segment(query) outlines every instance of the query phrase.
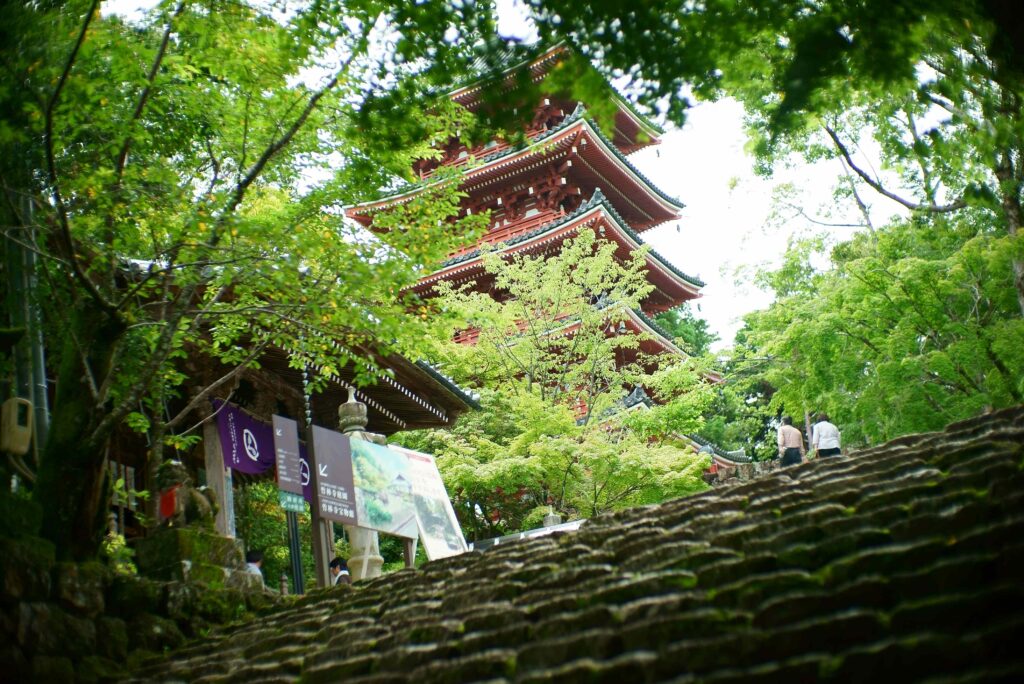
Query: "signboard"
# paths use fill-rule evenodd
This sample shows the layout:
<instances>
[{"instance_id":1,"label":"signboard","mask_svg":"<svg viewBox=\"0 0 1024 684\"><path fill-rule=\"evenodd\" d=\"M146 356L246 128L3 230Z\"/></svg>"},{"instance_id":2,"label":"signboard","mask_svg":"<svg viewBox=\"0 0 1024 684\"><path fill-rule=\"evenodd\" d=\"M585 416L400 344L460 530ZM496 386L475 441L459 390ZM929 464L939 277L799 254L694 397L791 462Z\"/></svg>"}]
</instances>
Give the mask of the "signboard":
<instances>
[{"instance_id":1,"label":"signboard","mask_svg":"<svg viewBox=\"0 0 1024 684\"><path fill-rule=\"evenodd\" d=\"M294 420L275 415L272 419L280 503L283 509L300 513L305 512L305 502L303 497L302 474L297 424Z\"/></svg>"},{"instance_id":2,"label":"signboard","mask_svg":"<svg viewBox=\"0 0 1024 684\"><path fill-rule=\"evenodd\" d=\"M356 515L360 526L393 535L408 538L416 538L418 534L413 488L408 466L408 459L403 455L386 447L361 440L351 440L351 457L355 489ZM317 451L318 464L320 451Z\"/></svg>"},{"instance_id":3,"label":"signboard","mask_svg":"<svg viewBox=\"0 0 1024 684\"><path fill-rule=\"evenodd\" d=\"M353 459L349 438L335 431L313 425L312 434L316 464L314 479L315 486L314 497L320 516L339 523L357 525L355 490L353 482Z\"/></svg>"},{"instance_id":4,"label":"signboard","mask_svg":"<svg viewBox=\"0 0 1024 684\"><path fill-rule=\"evenodd\" d=\"M214 408L217 413L217 423L225 467L249 474L261 474L275 466L274 436L271 426L254 418L237 406L218 400L213 400Z\"/></svg>"},{"instance_id":5,"label":"signboard","mask_svg":"<svg viewBox=\"0 0 1024 684\"><path fill-rule=\"evenodd\" d=\"M299 443L297 422L275 415L271 426L256 419L234 405L214 401L225 466L249 474L260 474L276 466L281 507L286 510L304 513L307 501L326 519L406 538L421 538L429 560L463 553L467 547L433 457L429 455L397 447L386 447L360 440L353 440L338 432L314 426L312 432L317 464L316 471L311 474L304 444Z\"/></svg>"},{"instance_id":6,"label":"signboard","mask_svg":"<svg viewBox=\"0 0 1024 684\"><path fill-rule=\"evenodd\" d=\"M460 554L467 550L467 545L433 456L392 445L391 450L403 455L407 460L407 473L412 483L419 535L428 559L432 560Z\"/></svg>"}]
</instances>

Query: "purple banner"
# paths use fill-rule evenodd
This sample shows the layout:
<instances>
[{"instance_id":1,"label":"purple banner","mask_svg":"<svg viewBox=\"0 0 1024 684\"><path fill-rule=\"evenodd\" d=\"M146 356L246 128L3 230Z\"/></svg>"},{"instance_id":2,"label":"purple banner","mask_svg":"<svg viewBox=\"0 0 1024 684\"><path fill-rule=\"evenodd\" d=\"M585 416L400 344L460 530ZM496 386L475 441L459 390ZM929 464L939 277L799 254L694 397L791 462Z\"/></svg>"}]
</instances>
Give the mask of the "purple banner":
<instances>
[{"instance_id":1,"label":"purple banner","mask_svg":"<svg viewBox=\"0 0 1024 684\"><path fill-rule=\"evenodd\" d=\"M234 405L214 399L214 408L217 413L217 423L225 466L237 471L252 474L261 474L276 466L273 431L271 425L258 420Z\"/></svg>"}]
</instances>

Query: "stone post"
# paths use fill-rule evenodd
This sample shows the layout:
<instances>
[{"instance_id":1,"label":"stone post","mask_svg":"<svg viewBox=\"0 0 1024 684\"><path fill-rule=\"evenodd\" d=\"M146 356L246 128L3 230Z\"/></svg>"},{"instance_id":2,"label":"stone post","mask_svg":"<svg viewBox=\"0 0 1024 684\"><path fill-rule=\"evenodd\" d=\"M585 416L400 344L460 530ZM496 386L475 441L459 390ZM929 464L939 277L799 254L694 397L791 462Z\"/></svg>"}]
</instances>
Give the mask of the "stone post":
<instances>
[{"instance_id":1,"label":"stone post","mask_svg":"<svg viewBox=\"0 0 1024 684\"><path fill-rule=\"evenodd\" d=\"M231 471L224 464L219 435L216 423L213 418L208 418L203 424L203 437L207 486L212 490L217 508L214 522L217 533L223 536L233 538L235 534L235 526L233 504L233 495Z\"/></svg>"},{"instance_id":2,"label":"stone post","mask_svg":"<svg viewBox=\"0 0 1024 684\"><path fill-rule=\"evenodd\" d=\"M347 562L353 581L378 577L382 575L382 568L384 560L379 551L379 538L378 531L351 525L344 525L353 553ZM367 418L367 406L355 400L355 389L349 388L349 397L347 402L340 405L338 410L339 420L339 430L353 439L359 439L386 446L386 440L382 435L366 432Z\"/></svg>"}]
</instances>

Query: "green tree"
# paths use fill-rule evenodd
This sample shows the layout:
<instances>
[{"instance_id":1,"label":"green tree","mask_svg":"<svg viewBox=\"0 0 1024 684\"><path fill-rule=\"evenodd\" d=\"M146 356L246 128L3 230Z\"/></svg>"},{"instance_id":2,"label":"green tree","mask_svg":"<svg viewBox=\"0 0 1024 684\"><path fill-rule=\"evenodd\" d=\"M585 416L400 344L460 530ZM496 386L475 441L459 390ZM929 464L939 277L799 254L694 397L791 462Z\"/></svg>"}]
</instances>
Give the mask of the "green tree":
<instances>
[{"instance_id":1,"label":"green tree","mask_svg":"<svg viewBox=\"0 0 1024 684\"><path fill-rule=\"evenodd\" d=\"M754 375L773 388L772 405L800 416L806 411L825 410L843 426L847 444L877 443L908 432L936 429L986 409L1020 403L1024 394L1024 322L1019 318L1011 280L1013 243L1008 236L951 221L934 222L926 233L911 221L900 221L871 233L861 234L832 248L832 268L809 279L806 288L779 292L778 300L770 309L747 316L744 349ZM766 279L782 285L777 272Z\"/></svg>"},{"instance_id":2,"label":"green tree","mask_svg":"<svg viewBox=\"0 0 1024 684\"><path fill-rule=\"evenodd\" d=\"M658 325L669 333L672 338L681 343L681 348L693 356L702 356L710 351L710 346L719 339L718 335L710 330L706 320L695 315L688 301L679 306L655 317L655 321Z\"/></svg>"},{"instance_id":3,"label":"green tree","mask_svg":"<svg viewBox=\"0 0 1024 684\"><path fill-rule=\"evenodd\" d=\"M504 387L516 391L536 392L542 400L582 407L584 423L620 399L624 388L638 384L647 376L647 367L655 361L640 350L640 335L618 333L629 313L653 287L645 279L644 255L639 251L624 265L615 258L615 243L596 239L593 231L583 231L575 238L565 242L558 255L550 258L517 255L509 260L496 251L483 255L484 267L492 283L488 291L477 291L475 282L455 289L448 281L438 284L439 308L455 319L456 325L470 330L476 342L468 346L444 342L438 353L452 375L477 387Z\"/></svg>"},{"instance_id":4,"label":"green tree","mask_svg":"<svg viewBox=\"0 0 1024 684\"><path fill-rule=\"evenodd\" d=\"M489 11L432 3L318 2L281 14L258 4L195 0L162 3L136 25L99 14L99 1L56 3L5 2L0 19L5 37L0 92L3 143L19 150L0 159L8 199L29 194L35 207L34 219L5 207L8 225L21 226L15 237L42 256L42 292L57 380L52 427L34 489L45 510L44 531L64 558L87 558L97 550L106 506L105 460L111 432L126 422L151 434L150 464L159 463L165 443L181 447L189 413L270 345L285 349L299 363L319 367L322 379L360 358L353 350L368 341L402 350L418 337L401 287L415 281L421 265L445 254L453 233L474 230L474 225L448 222L458 202L453 186L440 182L403 210L401 227L376 236L352 229L340 220L339 206L369 197L429 150L432 141L453 135L466 115L440 101L427 109L422 98L470 64L473 35L492 32ZM193 381L184 397L179 361L186 357L226 364L227 373ZM466 41L445 39L455 29Z\"/></svg>"},{"instance_id":5,"label":"green tree","mask_svg":"<svg viewBox=\"0 0 1024 684\"><path fill-rule=\"evenodd\" d=\"M545 515L554 510L566 519L580 519L627 506L655 503L706 489L701 474L708 465L708 457L689 449L649 442L630 430L622 429L614 419L601 425L580 426L569 408L541 399L536 392L506 389L480 391L482 410L464 416L453 429L403 433L397 437L406 446L438 455L437 463L467 539L477 540L539 527Z\"/></svg>"},{"instance_id":6,"label":"green tree","mask_svg":"<svg viewBox=\"0 0 1024 684\"><path fill-rule=\"evenodd\" d=\"M620 327L651 288L645 277L643 252L623 264L615 258L615 245L584 231L564 244L557 255L503 257L495 251L483 256L489 291L476 291L473 283L458 289L440 284L437 305L450 322L435 352L446 371L462 384L481 388L483 411L463 418L454 429L401 437L410 445L439 455L439 466L470 536L477 539L538 526L550 509L570 518L588 517L623 506L651 503L699 490L706 457L671 445L668 436L696 431L713 394L695 360L641 352L642 335L620 332ZM627 411L622 399L635 387L644 387L658 403ZM468 331L474 344L456 344L451 337L454 330Z\"/></svg>"}]
</instances>

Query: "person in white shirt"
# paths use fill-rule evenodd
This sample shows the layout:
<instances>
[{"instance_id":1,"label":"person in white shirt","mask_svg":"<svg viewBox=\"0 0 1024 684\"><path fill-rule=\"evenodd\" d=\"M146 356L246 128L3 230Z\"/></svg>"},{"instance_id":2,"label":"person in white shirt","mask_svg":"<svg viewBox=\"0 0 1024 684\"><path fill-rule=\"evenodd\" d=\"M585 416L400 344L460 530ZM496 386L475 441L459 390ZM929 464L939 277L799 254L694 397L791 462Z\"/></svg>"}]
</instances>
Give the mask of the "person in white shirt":
<instances>
[{"instance_id":1,"label":"person in white shirt","mask_svg":"<svg viewBox=\"0 0 1024 684\"><path fill-rule=\"evenodd\" d=\"M812 443L813 447L816 451L818 457L828 457L841 455L840 432L836 426L830 422L827 414L823 413L819 413L816 418L817 422L814 426L812 432Z\"/></svg>"},{"instance_id":2,"label":"person in white shirt","mask_svg":"<svg viewBox=\"0 0 1024 684\"><path fill-rule=\"evenodd\" d=\"M265 584L261 568L264 557L262 552L258 550L250 550L246 556L246 572L255 576L259 577L261 583Z\"/></svg>"},{"instance_id":3,"label":"person in white shirt","mask_svg":"<svg viewBox=\"0 0 1024 684\"><path fill-rule=\"evenodd\" d=\"M352 580L345 560L339 557L335 557L329 564L329 569L332 576L332 585L335 586L343 584L351 584Z\"/></svg>"}]
</instances>

